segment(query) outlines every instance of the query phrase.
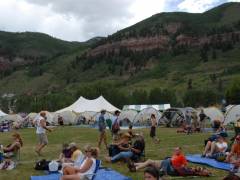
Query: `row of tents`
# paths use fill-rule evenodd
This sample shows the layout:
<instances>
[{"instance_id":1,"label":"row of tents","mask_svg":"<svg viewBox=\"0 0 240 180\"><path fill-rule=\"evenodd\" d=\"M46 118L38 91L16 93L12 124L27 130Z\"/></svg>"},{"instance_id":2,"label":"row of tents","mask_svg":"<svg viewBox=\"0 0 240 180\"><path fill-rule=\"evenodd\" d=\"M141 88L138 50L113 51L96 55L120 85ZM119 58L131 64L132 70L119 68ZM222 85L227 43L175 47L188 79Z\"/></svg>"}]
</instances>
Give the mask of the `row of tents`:
<instances>
[{"instance_id":1,"label":"row of tents","mask_svg":"<svg viewBox=\"0 0 240 180\"><path fill-rule=\"evenodd\" d=\"M112 119L114 110L120 110L114 106L110 103L102 96L92 100L87 99L81 96L78 100L71 105L65 108L59 110L55 112L51 112L45 111L47 116L47 121L53 125L57 125L60 117L63 119L64 124L91 124L95 124L98 119L101 110L106 110L105 119ZM155 115L160 125L161 124L167 124L172 123L173 127L177 125L180 120L185 120L187 111L193 112L200 113L200 109L195 109L190 107L184 108L171 108L169 103L165 105L132 105L124 106L119 117L119 119L122 125L125 126L131 123L136 126L142 126L150 124L150 118L151 114ZM226 125L232 122L236 122L240 117L240 105L231 105L226 108L226 112L224 115L218 108L214 107L204 108L204 113L209 117L209 121L219 120ZM36 113L31 113L27 115L19 114L12 114L8 115L1 111L0 112L0 122L5 120L10 121L21 124L24 124L24 126L29 126L34 119L40 114Z\"/></svg>"}]
</instances>

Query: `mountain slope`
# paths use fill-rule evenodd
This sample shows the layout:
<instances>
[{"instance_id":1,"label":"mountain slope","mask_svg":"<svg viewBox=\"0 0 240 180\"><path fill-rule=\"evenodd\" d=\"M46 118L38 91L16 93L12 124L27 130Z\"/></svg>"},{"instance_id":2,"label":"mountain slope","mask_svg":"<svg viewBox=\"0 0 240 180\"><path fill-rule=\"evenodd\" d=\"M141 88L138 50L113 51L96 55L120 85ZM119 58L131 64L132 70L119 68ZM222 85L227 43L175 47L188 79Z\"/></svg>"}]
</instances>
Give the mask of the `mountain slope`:
<instances>
[{"instance_id":1,"label":"mountain slope","mask_svg":"<svg viewBox=\"0 0 240 180\"><path fill-rule=\"evenodd\" d=\"M95 38L85 43L72 43L53 39L46 35L40 34L42 41L33 39L34 34L14 34L15 38L6 36L4 43L0 43L11 47L14 55L19 57L30 52L30 56L37 54L42 63L38 64L29 63L25 66L13 70L10 75L5 75L0 82L0 94L11 93L25 95L30 98L48 99L56 104L50 106L48 100L37 107L35 112L41 108L55 110L69 104L80 95L93 98L101 94L120 108L124 104L151 103L170 102L174 105L181 105L185 103L184 96L190 90L204 91L209 90L216 96L207 103L219 103L224 96L226 89L232 80L240 76L240 3L227 3L201 14L195 14L179 12L157 14L128 28L122 30L106 38ZM161 101L154 101L158 98L150 98L154 88L166 89L174 92L175 97ZM32 109L33 105L26 104L27 110ZM27 37L22 45L21 36ZM42 56L47 56L48 61Z\"/></svg>"}]
</instances>

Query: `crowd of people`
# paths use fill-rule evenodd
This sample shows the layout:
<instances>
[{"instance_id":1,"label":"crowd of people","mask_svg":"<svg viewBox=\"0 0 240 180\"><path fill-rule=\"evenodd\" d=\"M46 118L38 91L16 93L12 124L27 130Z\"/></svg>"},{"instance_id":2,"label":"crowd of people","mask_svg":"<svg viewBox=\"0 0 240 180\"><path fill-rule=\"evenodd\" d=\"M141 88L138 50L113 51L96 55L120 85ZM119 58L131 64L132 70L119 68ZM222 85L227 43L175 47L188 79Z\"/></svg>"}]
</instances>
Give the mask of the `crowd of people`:
<instances>
[{"instance_id":1,"label":"crowd of people","mask_svg":"<svg viewBox=\"0 0 240 180\"><path fill-rule=\"evenodd\" d=\"M130 123L128 131L121 130L118 117L119 117L120 111L115 111L110 130L112 138L111 143L108 143L106 127L108 126L104 116L106 111L102 110L98 120L98 127L99 135L97 147L94 147L88 144L81 149L75 142L68 143L64 143L58 159L54 160L60 164L63 176L60 178L63 180L91 180L98 166L97 164L100 151L103 143L108 154L104 159L106 163L115 163L120 161L126 164L130 172L136 172L144 169L144 180L159 180L161 175L180 176L209 176L212 174L208 169L200 167L190 167L188 163L181 147L175 147L171 156L160 160L155 160L149 159L145 161L145 149L146 145L144 135L141 133L134 132ZM240 135L238 135L238 129L236 129L236 135L232 138L232 142L228 144L228 134L225 128L217 122L214 127L214 133L209 138L205 140L205 146L201 156L204 158L211 158L221 162L225 162L233 164L232 172L238 172L240 168ZM12 164L13 158L22 147L23 143L21 136L17 133L14 132L12 142L6 146L0 145L0 160L1 164L0 169L11 169L14 165ZM47 144L48 144L47 131L52 132L53 130L46 125L46 116L45 112L41 112L39 117L33 122L36 128L36 133L38 140L38 144L36 145L35 152L40 156L42 155L42 151ZM186 117L185 125L187 134L192 132L192 126L201 127L205 127L193 120L198 115L189 113ZM153 113L151 116L151 126L149 131L149 135L153 140L153 142L158 144L160 141L156 136L157 122L156 118ZM199 116L200 122L207 117L202 110Z\"/></svg>"}]
</instances>

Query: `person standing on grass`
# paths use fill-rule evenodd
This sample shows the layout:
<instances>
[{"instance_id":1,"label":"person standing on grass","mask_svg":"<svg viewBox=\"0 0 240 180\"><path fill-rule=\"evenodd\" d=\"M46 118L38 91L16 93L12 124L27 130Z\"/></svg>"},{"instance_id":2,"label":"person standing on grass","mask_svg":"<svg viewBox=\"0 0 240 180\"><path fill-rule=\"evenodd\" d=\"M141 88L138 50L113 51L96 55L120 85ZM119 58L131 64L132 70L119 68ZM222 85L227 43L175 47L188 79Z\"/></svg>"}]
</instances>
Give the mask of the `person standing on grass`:
<instances>
[{"instance_id":1,"label":"person standing on grass","mask_svg":"<svg viewBox=\"0 0 240 180\"><path fill-rule=\"evenodd\" d=\"M98 144L98 148L100 148L103 140L104 143L106 148L107 151L108 149L107 141L106 130L106 124L104 114L105 116L106 110L102 110L98 120L98 126L100 134Z\"/></svg>"},{"instance_id":2,"label":"person standing on grass","mask_svg":"<svg viewBox=\"0 0 240 180\"><path fill-rule=\"evenodd\" d=\"M48 139L46 134L46 130L50 131L49 132L53 131L51 129L47 128L46 123L46 113L44 112L40 112L40 116L35 120L36 129L36 133L39 141L38 145L36 147L35 151L40 157L42 149L48 144Z\"/></svg>"},{"instance_id":3,"label":"person standing on grass","mask_svg":"<svg viewBox=\"0 0 240 180\"><path fill-rule=\"evenodd\" d=\"M199 115L200 127L200 131L203 132L204 132L205 126L205 122L207 117L206 114L205 114L203 109L202 108Z\"/></svg>"},{"instance_id":4,"label":"person standing on grass","mask_svg":"<svg viewBox=\"0 0 240 180\"><path fill-rule=\"evenodd\" d=\"M113 140L117 140L118 138L118 132L120 131L120 127L119 123L118 118L120 114L120 111L116 110L114 113L113 122L111 130L112 132L112 136Z\"/></svg>"},{"instance_id":5,"label":"person standing on grass","mask_svg":"<svg viewBox=\"0 0 240 180\"><path fill-rule=\"evenodd\" d=\"M161 141L156 137L156 133L157 121L155 115L156 114L151 114L151 122L150 137L155 141L153 142L158 143Z\"/></svg>"}]
</instances>

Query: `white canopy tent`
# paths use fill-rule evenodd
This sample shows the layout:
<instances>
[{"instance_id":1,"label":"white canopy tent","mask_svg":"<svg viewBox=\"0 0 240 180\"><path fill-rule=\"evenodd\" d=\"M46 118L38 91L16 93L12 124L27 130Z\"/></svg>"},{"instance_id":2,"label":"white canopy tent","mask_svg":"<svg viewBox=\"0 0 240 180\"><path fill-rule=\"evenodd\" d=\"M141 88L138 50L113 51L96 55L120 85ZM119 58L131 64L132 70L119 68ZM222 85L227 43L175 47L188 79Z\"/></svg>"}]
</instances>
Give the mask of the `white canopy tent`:
<instances>
[{"instance_id":1,"label":"white canopy tent","mask_svg":"<svg viewBox=\"0 0 240 180\"><path fill-rule=\"evenodd\" d=\"M150 125L150 122L151 114L154 114L156 118L157 122L158 122L158 121L161 117L162 114L159 111L152 107L147 107L149 108L146 108L141 111L135 116L133 124L136 125Z\"/></svg>"},{"instance_id":2,"label":"white canopy tent","mask_svg":"<svg viewBox=\"0 0 240 180\"><path fill-rule=\"evenodd\" d=\"M225 115L224 125L226 125L232 122L234 123L238 120L240 119L240 105L236 105L232 106L232 107L228 109Z\"/></svg>"},{"instance_id":3,"label":"white canopy tent","mask_svg":"<svg viewBox=\"0 0 240 180\"><path fill-rule=\"evenodd\" d=\"M160 105L156 104L158 105L124 105L123 110L133 110L140 111L144 109L152 107L153 108L159 111L163 111L170 108L172 106L169 104L158 104Z\"/></svg>"},{"instance_id":4,"label":"white canopy tent","mask_svg":"<svg viewBox=\"0 0 240 180\"><path fill-rule=\"evenodd\" d=\"M81 96L78 100L68 107L65 108L57 111L55 112L58 113L66 111L73 111L77 113L82 113L88 111L99 112L104 109L105 110L109 112L113 112L119 109L114 106L107 101L103 96L101 96L95 99L91 100L85 98Z\"/></svg>"},{"instance_id":5,"label":"white canopy tent","mask_svg":"<svg viewBox=\"0 0 240 180\"><path fill-rule=\"evenodd\" d=\"M8 114L4 113L1 109L0 112L0 117L5 116Z\"/></svg>"}]
</instances>

